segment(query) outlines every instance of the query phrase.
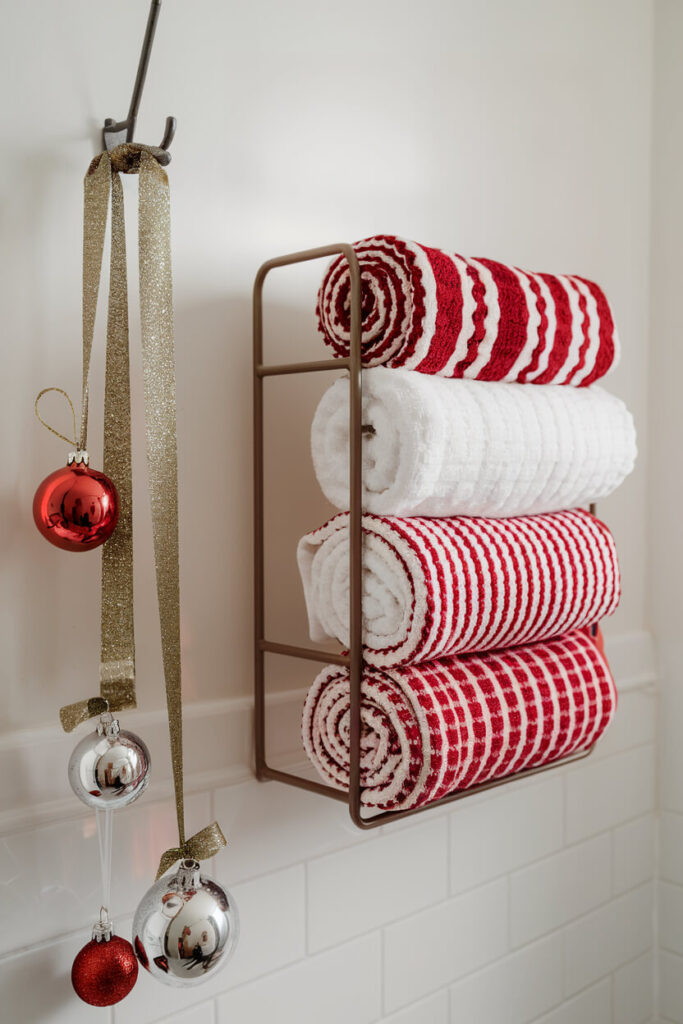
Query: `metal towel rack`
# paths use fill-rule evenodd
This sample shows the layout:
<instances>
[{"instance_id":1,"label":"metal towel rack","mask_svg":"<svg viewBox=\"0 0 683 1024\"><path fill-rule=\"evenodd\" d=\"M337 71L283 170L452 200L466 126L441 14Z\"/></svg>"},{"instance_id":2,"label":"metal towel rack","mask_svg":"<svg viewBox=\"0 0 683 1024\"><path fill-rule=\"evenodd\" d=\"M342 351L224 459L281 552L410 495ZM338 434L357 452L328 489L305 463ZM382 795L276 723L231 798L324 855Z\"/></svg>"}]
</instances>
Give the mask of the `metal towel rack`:
<instances>
[{"instance_id":1,"label":"metal towel rack","mask_svg":"<svg viewBox=\"0 0 683 1024\"><path fill-rule=\"evenodd\" d=\"M363 666L362 635L362 447L361 282L359 265L353 246L341 243L302 251L268 260L260 268L255 279L253 296L254 536L255 603L254 608L255 710L255 769L258 780L274 780L347 803L352 821L361 829L370 829L522 779L581 760L590 754L594 747L555 761L453 792L433 802L405 810L385 810L364 818L361 803L361 690ZM265 637L264 473L263 381L267 377L348 369L350 380L350 641L348 654L333 654L311 647L294 646L269 640ZM265 653L347 667L350 674L350 776L348 792L272 767L267 764L265 698ZM268 365L263 364L263 287L267 276L273 269L332 256L342 254L349 264L351 287L350 355L346 358Z\"/></svg>"}]
</instances>

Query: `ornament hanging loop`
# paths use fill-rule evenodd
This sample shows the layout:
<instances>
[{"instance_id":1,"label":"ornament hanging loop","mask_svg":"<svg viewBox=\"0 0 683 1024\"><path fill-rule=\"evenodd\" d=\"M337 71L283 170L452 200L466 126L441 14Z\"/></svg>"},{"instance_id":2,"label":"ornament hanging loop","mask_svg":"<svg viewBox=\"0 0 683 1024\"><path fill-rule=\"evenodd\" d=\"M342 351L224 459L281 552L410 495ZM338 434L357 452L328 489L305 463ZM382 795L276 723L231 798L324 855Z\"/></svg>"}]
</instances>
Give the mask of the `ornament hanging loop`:
<instances>
[{"instance_id":1,"label":"ornament hanging loop","mask_svg":"<svg viewBox=\"0 0 683 1024\"><path fill-rule=\"evenodd\" d=\"M34 405L34 410L37 417L41 424L52 433L69 444L78 445L78 441L76 435L76 416L74 406L67 392L58 387L48 387L41 390L36 397ZM39 410L39 404L44 395L50 392L57 392L65 397L71 410L73 427L73 437L68 437L55 429L41 417Z\"/></svg>"},{"instance_id":2,"label":"ornament hanging loop","mask_svg":"<svg viewBox=\"0 0 683 1024\"><path fill-rule=\"evenodd\" d=\"M93 927L92 934L92 940L98 942L107 942L113 937L113 925L110 919L107 907L101 906L98 920Z\"/></svg>"}]
</instances>

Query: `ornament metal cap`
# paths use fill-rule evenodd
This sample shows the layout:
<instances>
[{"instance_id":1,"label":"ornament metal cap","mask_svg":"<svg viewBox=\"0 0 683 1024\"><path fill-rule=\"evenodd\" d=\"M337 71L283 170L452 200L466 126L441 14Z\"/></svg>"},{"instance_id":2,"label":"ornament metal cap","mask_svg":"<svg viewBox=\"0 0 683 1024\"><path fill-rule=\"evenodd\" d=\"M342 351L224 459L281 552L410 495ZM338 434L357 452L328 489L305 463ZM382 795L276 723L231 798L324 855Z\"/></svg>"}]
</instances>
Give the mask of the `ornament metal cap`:
<instances>
[{"instance_id":1,"label":"ornament metal cap","mask_svg":"<svg viewBox=\"0 0 683 1024\"><path fill-rule=\"evenodd\" d=\"M111 712L105 711L100 717L97 727L97 734L111 740L115 740L118 736L120 732L120 728L119 721L112 716Z\"/></svg>"},{"instance_id":2,"label":"ornament metal cap","mask_svg":"<svg viewBox=\"0 0 683 1024\"><path fill-rule=\"evenodd\" d=\"M174 887L181 891L194 891L200 887L200 865L198 861L193 859L188 858L181 861L177 870L174 880Z\"/></svg>"},{"instance_id":3,"label":"ornament metal cap","mask_svg":"<svg viewBox=\"0 0 683 1024\"><path fill-rule=\"evenodd\" d=\"M107 908L102 906L100 910L100 917L93 927L92 934L92 940L98 942L108 942L112 937L114 933L113 924L110 919Z\"/></svg>"},{"instance_id":4,"label":"ornament metal cap","mask_svg":"<svg viewBox=\"0 0 683 1024\"><path fill-rule=\"evenodd\" d=\"M79 449L80 450L73 451L68 454L67 462L67 466L74 464L78 465L82 464L86 466L89 465L89 456L87 451Z\"/></svg>"}]
</instances>

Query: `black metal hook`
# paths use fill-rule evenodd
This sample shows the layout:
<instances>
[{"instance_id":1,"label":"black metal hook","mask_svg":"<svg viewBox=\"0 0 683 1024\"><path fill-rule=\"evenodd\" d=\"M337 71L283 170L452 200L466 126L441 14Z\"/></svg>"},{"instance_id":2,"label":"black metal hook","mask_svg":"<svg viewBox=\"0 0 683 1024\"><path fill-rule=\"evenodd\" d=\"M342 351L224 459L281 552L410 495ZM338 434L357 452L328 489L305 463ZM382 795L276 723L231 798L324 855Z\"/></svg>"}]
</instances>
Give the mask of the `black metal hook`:
<instances>
[{"instance_id":1,"label":"black metal hook","mask_svg":"<svg viewBox=\"0 0 683 1024\"><path fill-rule=\"evenodd\" d=\"M150 59L151 50L162 0L151 0L151 4L134 87L127 118L117 123L113 118L107 118L104 123L103 132L103 147L109 151L123 142L132 142L142 93ZM175 118L168 116L166 120L164 135L160 147L164 152L158 161L163 164L168 164L172 158L168 150L174 137L177 123Z\"/></svg>"}]
</instances>

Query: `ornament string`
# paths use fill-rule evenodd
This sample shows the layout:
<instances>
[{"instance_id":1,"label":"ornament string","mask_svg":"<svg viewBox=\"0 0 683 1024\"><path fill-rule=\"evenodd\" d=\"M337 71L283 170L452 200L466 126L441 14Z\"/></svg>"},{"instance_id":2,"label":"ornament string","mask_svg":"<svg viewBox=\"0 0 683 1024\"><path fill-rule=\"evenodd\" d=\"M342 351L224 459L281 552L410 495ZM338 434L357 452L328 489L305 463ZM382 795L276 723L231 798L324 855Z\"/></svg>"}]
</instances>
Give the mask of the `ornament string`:
<instances>
[{"instance_id":1,"label":"ornament string","mask_svg":"<svg viewBox=\"0 0 683 1024\"><path fill-rule=\"evenodd\" d=\"M96 810L96 817L101 871L102 901L100 913L100 923L103 924L109 920L109 911L111 896L111 875L113 828L113 810L109 808Z\"/></svg>"},{"instance_id":2,"label":"ornament string","mask_svg":"<svg viewBox=\"0 0 683 1024\"><path fill-rule=\"evenodd\" d=\"M77 445L76 430L76 416L73 404L67 392L58 387L48 387L41 390L36 397L34 405L34 410L38 419L43 426L56 436L70 444ZM73 424L73 437L70 438L60 432L53 427L42 418L39 411L39 404L44 395L50 392L56 392L64 396L68 403L71 411Z\"/></svg>"},{"instance_id":3,"label":"ornament string","mask_svg":"<svg viewBox=\"0 0 683 1024\"><path fill-rule=\"evenodd\" d=\"M105 472L115 480L122 503L118 527L103 549L103 588L101 696L62 709L60 716L66 730L100 712L105 699L112 711L135 704L132 568L132 519L121 530L124 507L133 508L130 478L130 397L125 235L120 173L139 173L139 269L147 459L152 517L155 568L179 845L162 854L159 874L185 856L202 860L214 855L226 842L216 821L191 837L185 836L180 639L177 446L170 230L170 199L168 178L157 158L160 151L136 144L124 144L94 159L85 178L85 201L83 319L83 400L80 441L87 440L88 380L104 239L110 195L112 210L112 232L105 410ZM105 574L117 599L105 599Z\"/></svg>"}]
</instances>

